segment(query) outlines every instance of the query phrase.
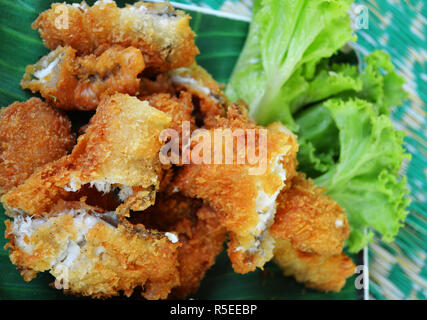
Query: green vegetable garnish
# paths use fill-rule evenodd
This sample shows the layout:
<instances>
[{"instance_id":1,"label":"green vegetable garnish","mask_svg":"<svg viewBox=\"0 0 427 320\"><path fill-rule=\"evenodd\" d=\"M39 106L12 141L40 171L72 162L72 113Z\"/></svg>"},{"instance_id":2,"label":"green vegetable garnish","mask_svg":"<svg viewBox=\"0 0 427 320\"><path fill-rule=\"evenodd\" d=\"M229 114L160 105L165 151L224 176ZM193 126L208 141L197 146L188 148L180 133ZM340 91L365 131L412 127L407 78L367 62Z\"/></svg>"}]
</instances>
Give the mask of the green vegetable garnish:
<instances>
[{"instance_id":1,"label":"green vegetable garnish","mask_svg":"<svg viewBox=\"0 0 427 320\"><path fill-rule=\"evenodd\" d=\"M322 106L329 111L339 130L339 141L340 151L338 161L328 169L326 173L316 178L315 183L326 187L327 191L346 211L351 227L351 234L348 240L349 250L353 252L359 251L373 238L373 229L380 233L385 241L392 241L407 213L405 209L409 202L407 197L406 176L399 180L398 175L403 159L409 157L402 148L404 132L395 130L390 119L385 115L378 115L373 105L366 101L357 99L345 101L341 99L330 99ZM369 229L366 234L364 228Z\"/></svg>"},{"instance_id":2,"label":"green vegetable garnish","mask_svg":"<svg viewBox=\"0 0 427 320\"><path fill-rule=\"evenodd\" d=\"M267 124L275 120L281 120L292 129L297 129L291 114L290 106L293 100L306 90L308 85L307 80L312 79L318 62L323 58L329 57L349 41L355 39L352 33L350 18L347 12L350 8L351 0L259 0L254 2L256 9L245 46L240 56L226 91L227 95L233 100L240 98L245 100L250 105L250 113L259 124Z\"/></svg>"},{"instance_id":3,"label":"green vegetable garnish","mask_svg":"<svg viewBox=\"0 0 427 320\"><path fill-rule=\"evenodd\" d=\"M327 191L346 211L351 227L351 233L347 243L349 251L356 252L363 248L372 238L375 230L386 241L392 241L407 213L405 208L409 203L405 177L399 177L402 160L409 157L402 148L404 133L396 130L388 117L392 107L400 105L407 96L406 92L402 89L403 79L395 73L389 55L381 51L375 51L365 58L362 68L345 62L337 62L336 56L346 43L355 39L352 33L348 11L352 0L264 0L255 2L254 14L246 44L234 70L226 92L232 100L242 99L248 102L250 113L258 123L263 124L280 121L297 133L300 145L298 170L315 179L316 184L325 186Z\"/></svg>"}]
</instances>

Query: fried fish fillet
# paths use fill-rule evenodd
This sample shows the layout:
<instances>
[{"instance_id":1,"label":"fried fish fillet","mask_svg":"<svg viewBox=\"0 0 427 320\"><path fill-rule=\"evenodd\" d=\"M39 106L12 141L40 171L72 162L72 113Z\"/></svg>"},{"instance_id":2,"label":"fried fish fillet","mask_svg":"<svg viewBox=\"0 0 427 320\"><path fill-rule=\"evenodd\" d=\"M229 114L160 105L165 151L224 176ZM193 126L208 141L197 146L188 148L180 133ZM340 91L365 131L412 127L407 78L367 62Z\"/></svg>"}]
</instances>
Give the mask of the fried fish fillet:
<instances>
[{"instance_id":1,"label":"fried fish fillet","mask_svg":"<svg viewBox=\"0 0 427 320\"><path fill-rule=\"evenodd\" d=\"M180 240L182 244L178 251L179 270L181 285L172 289L171 296L175 298L185 298L189 295L196 292L200 285L200 281L204 278L206 271L214 265L216 258L223 249L223 244L226 239L226 230L219 222L216 213L210 208L206 206L202 206L197 212L197 220L187 232L180 232ZM182 223L185 228L185 221Z\"/></svg>"},{"instance_id":2,"label":"fried fish fillet","mask_svg":"<svg viewBox=\"0 0 427 320\"><path fill-rule=\"evenodd\" d=\"M296 155L298 148L296 137L282 125L278 124L271 125L265 129L257 126L247 118L247 113L244 108L231 106L227 112L227 118L216 117L215 123L210 130L206 130L211 143L207 149L213 157L218 155L226 157L221 146L220 152L216 149L215 134L219 135L232 143L228 149L233 151L232 161L228 164L224 161L218 162L211 158L209 163L195 163L193 158L191 163L181 168L174 182L176 186L184 195L201 199L217 213L220 222L227 230L230 240L228 248L228 253L233 265L234 270L239 273L245 273L253 270L257 267L262 268L264 264L272 258L273 254L274 241L269 232L269 228L273 222L276 208L275 202L280 190L284 187L287 176L292 176L296 166ZM242 153L237 151L238 141L247 141L242 158ZM250 154L259 156L258 161L250 163L248 158ZM261 139L263 134L265 140Z\"/></svg>"},{"instance_id":3,"label":"fried fish fillet","mask_svg":"<svg viewBox=\"0 0 427 320\"><path fill-rule=\"evenodd\" d=\"M178 250L180 285L172 289L170 298L175 298L182 299L197 291L198 287L206 272L214 263L217 256L222 251L226 236L225 228L221 226L215 212L210 208L203 204L200 200L187 198L183 196L178 192L160 194L156 200L156 204L140 214L133 217L134 221L137 221L151 228L166 232L170 235L177 235L181 245ZM174 189L172 185L169 185L170 189Z\"/></svg>"},{"instance_id":4,"label":"fried fish fillet","mask_svg":"<svg viewBox=\"0 0 427 320\"><path fill-rule=\"evenodd\" d=\"M229 102L223 92L221 87L204 68L203 68L195 63L189 67L181 68L169 72L168 76L174 87L178 91L184 90L191 93L196 104L196 109L199 113L199 121L207 128L214 126L216 122L215 117L226 117Z\"/></svg>"},{"instance_id":5,"label":"fried fish fillet","mask_svg":"<svg viewBox=\"0 0 427 320\"><path fill-rule=\"evenodd\" d=\"M140 80L138 76L145 68L143 57L140 51L133 47L124 48L116 45L109 48L99 56L92 54L80 57L76 56L76 50L69 46L65 47L60 46L46 56L42 57L36 64L27 66L26 72L21 82L22 89L30 89L33 93L38 92L47 100L59 108L67 110L95 110L104 95L111 95L117 92L133 95L137 94L140 86Z\"/></svg>"},{"instance_id":6,"label":"fried fish fillet","mask_svg":"<svg viewBox=\"0 0 427 320\"><path fill-rule=\"evenodd\" d=\"M194 58L199 52L194 42L194 34L189 25L190 16L181 11L175 10L169 3L148 3L138 2L132 5L128 5L124 8L118 8L114 1L100 0L90 7L83 2L79 4L67 4L53 3L50 9L41 13L31 27L38 29L45 45L52 50L60 46L70 46L77 50L78 54L101 53L115 43L125 47L134 46L142 52L147 69L157 73L189 65L194 62Z\"/></svg>"},{"instance_id":7,"label":"fried fish fillet","mask_svg":"<svg viewBox=\"0 0 427 320\"><path fill-rule=\"evenodd\" d=\"M183 91L178 93L178 97L172 96L167 93L160 93L151 95L143 98L145 100L149 101L152 106L164 112L172 118L170 128L174 130L181 136L182 134L182 126L183 122L188 122L189 127L192 132L196 127L195 120L193 116L193 112L194 110L192 102L192 97L190 93Z\"/></svg>"},{"instance_id":8,"label":"fried fish fillet","mask_svg":"<svg viewBox=\"0 0 427 320\"><path fill-rule=\"evenodd\" d=\"M165 234L147 230L141 225L134 226L117 218L115 212L99 213L96 209L77 203L68 203L68 208L46 217L34 217L23 214L15 214L13 222L7 221L6 238L11 239L6 246L9 250L11 262L15 264L26 281L32 280L38 272L49 271L55 278L54 287L68 293L99 298L105 298L119 295L121 291L127 296L131 295L136 287L142 287L141 295L148 299L166 299L173 287L179 285L178 258L178 249L181 244L171 242Z\"/></svg>"},{"instance_id":9,"label":"fried fish fillet","mask_svg":"<svg viewBox=\"0 0 427 320\"><path fill-rule=\"evenodd\" d=\"M355 270L355 266L351 259L342 253L330 255L322 255L315 253L310 253L301 251L292 246L289 240L277 239L274 254L274 260L281 268L286 276L293 275L297 281L304 283L307 287L321 291L332 291L339 292L345 284L347 278L354 274Z\"/></svg>"},{"instance_id":10,"label":"fried fish fillet","mask_svg":"<svg viewBox=\"0 0 427 320\"><path fill-rule=\"evenodd\" d=\"M189 140L192 132L197 128L193 114L194 108L193 110L192 96L189 92L181 91L178 95L178 97L172 96L166 93L162 93L154 94L145 98L154 107L168 114L172 119L171 124L169 129L174 133L174 142L178 146L177 150L170 150L179 159L184 142ZM171 164L165 164L164 169L167 170L165 176L172 178L171 171L175 171ZM172 164L179 166L183 163L180 161L176 161ZM166 181L170 182L171 178Z\"/></svg>"},{"instance_id":11,"label":"fried fish fillet","mask_svg":"<svg viewBox=\"0 0 427 320\"><path fill-rule=\"evenodd\" d=\"M98 201L105 199L106 209L113 210L122 215L128 215L129 210L143 210L154 203L156 191L159 185L159 174L161 167L158 154L162 145L159 139L161 131L169 125L171 118L164 113L150 106L148 102L122 94L117 94L106 98L102 101L85 132L79 139L71 154L54 162L33 174L26 182L2 197L2 201L8 213L13 215L13 212L24 212L30 215L46 215L59 201L76 201L84 198L87 203L93 205L98 205Z\"/></svg>"},{"instance_id":12,"label":"fried fish fillet","mask_svg":"<svg viewBox=\"0 0 427 320\"><path fill-rule=\"evenodd\" d=\"M311 179L307 179L303 173L299 173L292 181L290 189L280 193L277 200L277 212L275 217L275 221L270 230L275 237L281 238L290 241L293 247L301 251L308 252L314 252L323 255L340 254L344 245L344 241L348 238L350 231L349 224L345 213L338 203L325 194L326 190L323 188L315 185Z\"/></svg>"},{"instance_id":13,"label":"fried fish fillet","mask_svg":"<svg viewBox=\"0 0 427 320\"><path fill-rule=\"evenodd\" d=\"M276 241L274 252L274 260L283 270L286 275L292 275L300 282L311 288L323 291L338 291L344 286L346 279L354 273L355 267L351 259L342 253L344 242L349 236L350 228L344 211L335 201L325 194L325 189L315 185L311 179L306 179L305 174L299 173L293 178L289 189L281 192L277 200L277 211L274 222L269 230Z\"/></svg>"},{"instance_id":14,"label":"fried fish fillet","mask_svg":"<svg viewBox=\"0 0 427 320\"><path fill-rule=\"evenodd\" d=\"M222 90L222 85L218 84L206 70L195 63L188 67L184 67L172 70L168 72L159 74L154 78L143 77L141 80L140 95L143 99L148 96L163 93L173 95L179 95L182 91L191 94L193 106L193 116L195 117L196 123L199 127L210 128L216 125L216 117L225 117L230 104Z\"/></svg>"},{"instance_id":15,"label":"fried fish fillet","mask_svg":"<svg viewBox=\"0 0 427 320\"><path fill-rule=\"evenodd\" d=\"M139 97L142 99L145 99L145 97L157 94L163 93L172 95L176 95L178 93L169 76L168 73L161 73L152 78L144 77L141 78L140 95Z\"/></svg>"},{"instance_id":16,"label":"fried fish fillet","mask_svg":"<svg viewBox=\"0 0 427 320\"><path fill-rule=\"evenodd\" d=\"M66 115L43 102L37 98L32 98L25 102L16 102L11 105L0 110L0 194L5 193L24 182L36 169L48 163L58 159L70 152L75 142L75 138L71 131L71 124Z\"/></svg>"}]
</instances>

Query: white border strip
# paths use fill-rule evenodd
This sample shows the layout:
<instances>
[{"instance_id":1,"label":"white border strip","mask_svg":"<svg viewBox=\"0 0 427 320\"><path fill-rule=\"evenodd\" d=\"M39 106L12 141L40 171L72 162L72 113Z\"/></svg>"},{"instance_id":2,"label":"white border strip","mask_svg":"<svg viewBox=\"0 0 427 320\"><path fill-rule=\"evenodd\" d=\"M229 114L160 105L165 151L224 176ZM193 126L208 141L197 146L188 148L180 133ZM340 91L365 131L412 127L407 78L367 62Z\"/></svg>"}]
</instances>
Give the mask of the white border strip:
<instances>
[{"instance_id":1,"label":"white border strip","mask_svg":"<svg viewBox=\"0 0 427 320\"><path fill-rule=\"evenodd\" d=\"M252 20L248 17L237 15L232 13L228 13L203 7L199 7L197 6L184 4L171 1L155 0L146 0L144 1L151 2L169 2L173 7L178 8L184 10L189 10L203 13L220 17L247 22L249 22Z\"/></svg>"},{"instance_id":2,"label":"white border strip","mask_svg":"<svg viewBox=\"0 0 427 320\"><path fill-rule=\"evenodd\" d=\"M364 292L364 300L370 300L369 291L369 269L368 246L365 246L363 250L363 262L365 266L363 274Z\"/></svg>"}]
</instances>

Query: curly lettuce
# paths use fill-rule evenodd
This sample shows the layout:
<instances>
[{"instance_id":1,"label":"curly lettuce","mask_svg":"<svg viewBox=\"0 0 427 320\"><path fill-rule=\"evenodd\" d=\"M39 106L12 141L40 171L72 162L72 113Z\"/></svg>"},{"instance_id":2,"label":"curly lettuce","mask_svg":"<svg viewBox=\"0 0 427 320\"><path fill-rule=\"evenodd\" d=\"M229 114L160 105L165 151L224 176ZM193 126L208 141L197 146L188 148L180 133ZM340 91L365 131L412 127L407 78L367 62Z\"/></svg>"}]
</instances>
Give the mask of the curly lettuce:
<instances>
[{"instance_id":1,"label":"curly lettuce","mask_svg":"<svg viewBox=\"0 0 427 320\"><path fill-rule=\"evenodd\" d=\"M389 55L382 51L376 50L362 60L363 68L360 72L358 66L344 63L330 65L323 63L319 68L318 74L310 84L312 88L302 93L298 104L294 103L291 111L298 127L299 142L301 146L298 158L301 170L308 173L310 177L315 177L329 170L330 166L339 155L338 131L327 109L323 108L319 105L313 105L307 108L307 104L326 100L330 98L340 98L344 100L351 98L359 98L370 102L377 113L389 115L391 107L400 105L407 98L407 94L402 87L404 79L396 74Z\"/></svg>"},{"instance_id":2,"label":"curly lettuce","mask_svg":"<svg viewBox=\"0 0 427 320\"><path fill-rule=\"evenodd\" d=\"M405 209L409 202L405 176L399 179L399 171L404 158L409 158L402 147L404 132L395 130L390 119L385 115L378 115L373 105L366 101L358 99L350 99L346 101L339 99L331 99L324 103L323 107L329 111L339 131L339 141L340 149L339 160L324 174L315 179L315 183L324 186L329 194L345 209L351 226L351 233L348 242L350 252L356 252L363 248L373 237L373 229L380 233L385 241L392 241L407 213Z\"/></svg>"},{"instance_id":3,"label":"curly lettuce","mask_svg":"<svg viewBox=\"0 0 427 320\"><path fill-rule=\"evenodd\" d=\"M394 68L389 55L385 51L375 50L364 59L365 66L360 76L363 84L362 90L356 95L360 98L374 103L374 107L379 113L389 115L391 107L392 107L401 105L408 96L406 92L402 88L404 83L404 79L395 73Z\"/></svg>"},{"instance_id":4,"label":"curly lettuce","mask_svg":"<svg viewBox=\"0 0 427 320\"><path fill-rule=\"evenodd\" d=\"M305 78L313 75L317 64L322 58L329 57L349 41L354 40L352 33L348 11L352 0L260 0L255 2L255 11L245 46L234 70L226 91L231 100L243 99L248 103L250 114L258 123L267 124L279 118L291 128L296 129L297 127L292 117L289 104L296 95L301 94L308 85Z\"/></svg>"},{"instance_id":5,"label":"curly lettuce","mask_svg":"<svg viewBox=\"0 0 427 320\"><path fill-rule=\"evenodd\" d=\"M372 238L375 231L382 236L384 241L392 241L407 213L406 208L409 203L406 177L399 178L399 171L404 158L409 158L403 147L404 132L395 130L391 121L386 114L380 114L375 105L367 101L356 98L334 98L307 109L297 121L300 125L300 150L298 156L299 162L299 170L306 172L310 177L315 178L315 183L324 186L329 194L345 209L351 228L351 233L347 243L349 251L356 252L363 248Z\"/></svg>"},{"instance_id":6,"label":"curly lettuce","mask_svg":"<svg viewBox=\"0 0 427 320\"><path fill-rule=\"evenodd\" d=\"M408 158L402 146L404 134L400 131L395 130L389 117L391 107L400 105L407 96L402 87L405 80L396 74L388 54L382 51L374 51L361 62L363 68L346 60L340 50L349 41L354 40L347 11L352 1L342 0L260 0L255 2L253 19L245 46L237 63L226 91L231 100L244 99L248 105L250 113L258 123L265 124L279 120L298 134L300 149L298 154L299 170L314 178L316 184L325 186L327 191L346 211L351 227L351 233L347 243L349 251L356 252L363 248L372 238L375 232L383 237L384 241L392 241L407 214L406 207L409 202L405 176L400 178L399 172L403 159Z\"/></svg>"}]
</instances>

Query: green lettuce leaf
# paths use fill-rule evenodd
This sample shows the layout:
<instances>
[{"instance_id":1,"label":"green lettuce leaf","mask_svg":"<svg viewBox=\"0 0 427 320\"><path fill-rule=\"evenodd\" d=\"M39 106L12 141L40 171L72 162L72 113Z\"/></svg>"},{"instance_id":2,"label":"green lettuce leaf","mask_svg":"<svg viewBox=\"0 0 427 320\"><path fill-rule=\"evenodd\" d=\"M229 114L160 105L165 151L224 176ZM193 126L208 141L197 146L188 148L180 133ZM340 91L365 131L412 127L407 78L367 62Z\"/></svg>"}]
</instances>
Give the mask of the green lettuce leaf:
<instances>
[{"instance_id":1,"label":"green lettuce leaf","mask_svg":"<svg viewBox=\"0 0 427 320\"><path fill-rule=\"evenodd\" d=\"M330 67L326 59L317 66L315 76L311 79L306 78L308 82L308 85L306 90L296 98L293 99L290 104L291 113L293 114L297 112L306 105L321 101L341 93L350 91L353 92L362 90L363 83L358 74L357 66L345 63L341 64L332 64Z\"/></svg>"},{"instance_id":2,"label":"green lettuce leaf","mask_svg":"<svg viewBox=\"0 0 427 320\"><path fill-rule=\"evenodd\" d=\"M297 96L291 103L291 111L299 128L298 134L300 146L298 158L300 164L299 168L313 178L329 170L331 163L339 156L339 145L338 130L328 110L318 105L305 107L309 104L333 97L338 97L344 100L351 98L360 98L369 101L378 114L384 114L388 115L392 106L400 105L407 95L402 86L404 80L394 72L394 68L387 53L380 51L374 51L364 59L364 68L359 72L356 65L345 63L333 63L330 67L328 62L319 63L315 77L304 88L304 92L293 91L298 92ZM303 112L297 112L302 108Z\"/></svg>"},{"instance_id":3,"label":"green lettuce leaf","mask_svg":"<svg viewBox=\"0 0 427 320\"><path fill-rule=\"evenodd\" d=\"M321 103L303 111L297 118L297 123L299 127L298 137L300 148L297 156L299 164L298 170L305 172L309 177L314 178L330 170L336 162L339 156L339 132L329 110L323 107Z\"/></svg>"},{"instance_id":4,"label":"green lettuce leaf","mask_svg":"<svg viewBox=\"0 0 427 320\"><path fill-rule=\"evenodd\" d=\"M340 153L338 162L326 173L315 179L316 184L325 186L327 191L346 211L351 227L351 232L348 242L349 251L356 252L363 248L373 237L373 230L377 231L385 241L392 241L407 213L405 209L409 202L407 196L406 177L399 179L399 171L404 158L409 158L402 147L404 132L395 130L390 119L385 115L378 115L373 105L366 101L358 99L350 99L346 101L339 99L331 99L324 103L323 107L328 109L339 131L339 137Z\"/></svg>"},{"instance_id":5,"label":"green lettuce leaf","mask_svg":"<svg viewBox=\"0 0 427 320\"><path fill-rule=\"evenodd\" d=\"M266 124L279 118L294 131L297 127L292 118L287 94L294 88L301 90L308 85L305 80L305 76L312 76L317 64L322 58L329 57L336 52L347 42L354 39L348 13L352 0L265 0L256 3L256 7L246 43L242 53L236 65L226 91L231 100L243 99L248 103L251 116L259 123Z\"/></svg>"},{"instance_id":6,"label":"green lettuce leaf","mask_svg":"<svg viewBox=\"0 0 427 320\"><path fill-rule=\"evenodd\" d=\"M385 52L376 50L364 58L363 64L363 68L359 73L357 65L346 63L330 63L332 59L325 59L317 65L313 79L305 76L306 83L302 92L300 91L291 99L290 104L291 114L294 114L307 105L333 97L349 98L356 97L373 103L375 108L379 114L389 114L392 107L401 105L408 95L403 89L404 79L395 73L394 68L389 55Z\"/></svg>"},{"instance_id":7,"label":"green lettuce leaf","mask_svg":"<svg viewBox=\"0 0 427 320\"><path fill-rule=\"evenodd\" d=\"M395 73L393 64L392 64L390 56L384 51L377 50L372 52L369 56L365 57L365 66L360 76L363 83L363 89L356 95L360 98L372 102L379 113L389 115L391 107L392 107L401 105L408 95L403 89L404 79Z\"/></svg>"},{"instance_id":8,"label":"green lettuce leaf","mask_svg":"<svg viewBox=\"0 0 427 320\"><path fill-rule=\"evenodd\" d=\"M316 183L325 186L328 192L346 210L352 231L348 243L349 250L355 252L364 247L372 237L375 229L387 241L392 240L406 214L405 208L408 203L405 177L399 180L398 173L403 159L407 156L403 150L403 133L395 130L388 116L392 107L400 105L407 95L403 89L403 79L395 73L389 54L381 51L375 51L365 58L361 69L351 60L345 60L342 47L349 41L354 40L347 11L353 0L257 0L245 46L234 69L226 91L231 100L244 99L249 106L250 115L260 124L267 124L274 121L280 121L298 134L300 149L298 154L299 170L314 178Z\"/></svg>"}]
</instances>

